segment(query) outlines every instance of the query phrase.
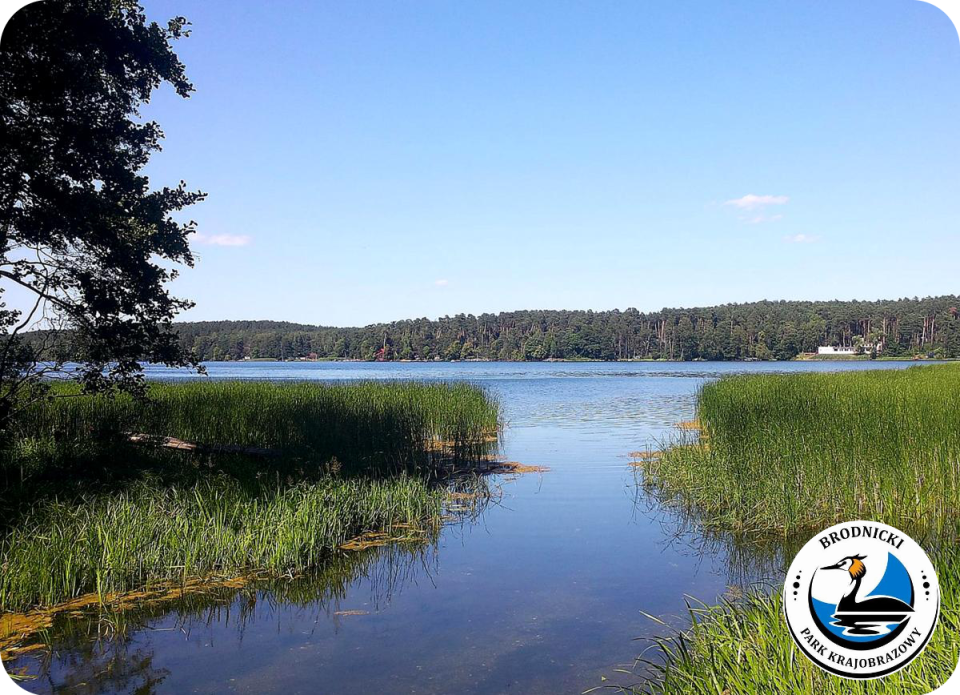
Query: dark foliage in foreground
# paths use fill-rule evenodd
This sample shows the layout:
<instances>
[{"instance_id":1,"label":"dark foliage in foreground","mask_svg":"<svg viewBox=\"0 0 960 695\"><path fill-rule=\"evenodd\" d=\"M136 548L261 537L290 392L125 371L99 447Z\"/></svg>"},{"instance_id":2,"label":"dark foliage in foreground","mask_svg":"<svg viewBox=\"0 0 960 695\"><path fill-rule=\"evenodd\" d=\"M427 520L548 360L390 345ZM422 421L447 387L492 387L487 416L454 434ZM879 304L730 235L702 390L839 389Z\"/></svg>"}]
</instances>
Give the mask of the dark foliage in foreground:
<instances>
[{"instance_id":1,"label":"dark foliage in foreground","mask_svg":"<svg viewBox=\"0 0 960 695\"><path fill-rule=\"evenodd\" d=\"M59 365L49 363L50 332L64 331L86 363L77 375L90 391L118 387L133 392L143 388L139 359L181 366L192 363L169 328L172 317L191 303L170 296L166 283L177 275L170 265L194 263L186 237L195 225L174 220L171 216L203 198L203 193L188 191L184 183L152 190L143 169L163 136L157 123L141 119L138 109L166 82L182 98L194 90L170 44L188 34L187 20L178 16L163 26L148 21L136 0L60 0L29 4L14 15L4 30L0 54L0 428L4 427L13 404L22 405L24 391L34 398L44 395L41 374L58 370ZM30 306L21 311L5 304L3 291L14 287L29 298ZM39 340L20 341L17 334L38 324L50 330Z\"/></svg>"}]
</instances>

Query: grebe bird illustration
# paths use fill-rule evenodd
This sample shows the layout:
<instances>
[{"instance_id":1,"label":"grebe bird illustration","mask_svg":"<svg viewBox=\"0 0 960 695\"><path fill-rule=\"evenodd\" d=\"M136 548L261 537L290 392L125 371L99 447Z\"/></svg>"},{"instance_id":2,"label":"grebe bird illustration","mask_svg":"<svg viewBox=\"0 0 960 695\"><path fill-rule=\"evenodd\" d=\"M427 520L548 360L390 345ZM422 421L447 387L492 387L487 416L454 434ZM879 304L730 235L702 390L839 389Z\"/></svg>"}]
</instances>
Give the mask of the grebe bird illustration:
<instances>
[{"instance_id":1,"label":"grebe bird illustration","mask_svg":"<svg viewBox=\"0 0 960 695\"><path fill-rule=\"evenodd\" d=\"M870 596L860 599L859 594L862 582L867 570L863 561L867 557L863 555L846 556L835 564L820 568L824 570L844 570L849 573L851 580L850 586L837 604L833 617L838 620L833 625L845 627L845 634L878 634L877 629L887 625L902 623L914 610L911 605L897 598L888 596Z\"/></svg>"}]
</instances>

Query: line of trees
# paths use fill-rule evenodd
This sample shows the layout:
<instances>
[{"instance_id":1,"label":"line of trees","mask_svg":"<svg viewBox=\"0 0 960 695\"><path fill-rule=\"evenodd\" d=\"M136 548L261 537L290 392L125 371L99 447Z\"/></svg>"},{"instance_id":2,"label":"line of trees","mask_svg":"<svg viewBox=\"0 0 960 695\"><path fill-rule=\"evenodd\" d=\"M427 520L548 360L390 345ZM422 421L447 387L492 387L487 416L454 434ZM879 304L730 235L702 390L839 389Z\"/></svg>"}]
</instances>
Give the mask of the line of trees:
<instances>
[{"instance_id":1,"label":"line of trees","mask_svg":"<svg viewBox=\"0 0 960 695\"><path fill-rule=\"evenodd\" d=\"M218 321L174 324L184 346L201 360L284 359L432 360L473 359L511 360L582 359L605 360L634 359L707 360L790 359L823 345L855 347L870 353L872 345L882 356L909 356L960 357L960 297L950 296L867 302L855 301L768 301L689 309L668 309L646 314L635 309L604 311L522 311L475 315L464 314L432 320L422 318L356 328L325 327L273 321Z\"/></svg>"}]
</instances>

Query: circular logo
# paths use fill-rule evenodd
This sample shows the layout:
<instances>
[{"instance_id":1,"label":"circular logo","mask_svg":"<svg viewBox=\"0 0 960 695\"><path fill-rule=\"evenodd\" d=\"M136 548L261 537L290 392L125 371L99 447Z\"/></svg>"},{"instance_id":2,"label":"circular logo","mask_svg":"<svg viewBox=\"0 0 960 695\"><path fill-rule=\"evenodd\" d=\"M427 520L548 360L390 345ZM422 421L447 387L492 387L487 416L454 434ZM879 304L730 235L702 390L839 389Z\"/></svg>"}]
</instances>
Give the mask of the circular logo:
<instances>
[{"instance_id":1,"label":"circular logo","mask_svg":"<svg viewBox=\"0 0 960 695\"><path fill-rule=\"evenodd\" d=\"M933 566L920 546L900 530L887 525L868 521L850 521L832 526L811 539L796 556L788 572L783 595L785 615L790 632L799 649L818 666L829 672L846 678L867 679L884 676L903 668L923 650L936 627L940 603L939 585Z\"/></svg>"}]
</instances>

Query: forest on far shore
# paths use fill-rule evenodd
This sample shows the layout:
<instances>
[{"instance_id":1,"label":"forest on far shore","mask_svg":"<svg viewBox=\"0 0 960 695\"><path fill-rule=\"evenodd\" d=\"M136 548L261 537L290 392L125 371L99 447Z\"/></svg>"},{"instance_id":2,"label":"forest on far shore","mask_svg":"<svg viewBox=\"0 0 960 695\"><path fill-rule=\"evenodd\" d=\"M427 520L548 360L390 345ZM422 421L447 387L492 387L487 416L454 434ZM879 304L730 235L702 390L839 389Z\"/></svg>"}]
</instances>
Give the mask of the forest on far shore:
<instances>
[{"instance_id":1,"label":"forest on far shore","mask_svg":"<svg viewBox=\"0 0 960 695\"><path fill-rule=\"evenodd\" d=\"M531 361L554 359L784 360L817 350L820 345L848 346L885 357L960 357L960 296L950 295L939 297L873 301L767 301L687 309L679 308L643 313L635 309L600 311L531 310L474 315L460 314L433 320L423 318L352 328L328 327L273 321L225 321L174 323L184 345L202 360L285 359L431 360L476 359Z\"/></svg>"}]
</instances>

